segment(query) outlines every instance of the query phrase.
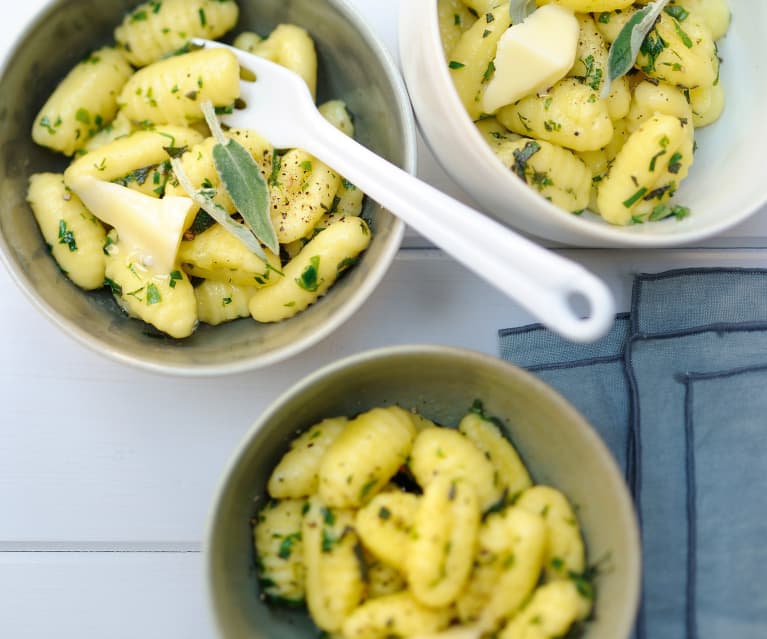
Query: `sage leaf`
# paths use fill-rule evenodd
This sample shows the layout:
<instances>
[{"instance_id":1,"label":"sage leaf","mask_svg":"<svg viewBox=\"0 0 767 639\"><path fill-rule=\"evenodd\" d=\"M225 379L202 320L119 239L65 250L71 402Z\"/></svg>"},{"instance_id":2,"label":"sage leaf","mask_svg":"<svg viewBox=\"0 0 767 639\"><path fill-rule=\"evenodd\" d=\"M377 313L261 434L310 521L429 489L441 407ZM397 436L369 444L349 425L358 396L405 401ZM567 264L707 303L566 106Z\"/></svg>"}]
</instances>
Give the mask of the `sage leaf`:
<instances>
[{"instance_id":1,"label":"sage leaf","mask_svg":"<svg viewBox=\"0 0 767 639\"><path fill-rule=\"evenodd\" d=\"M214 146L212 152L215 166L222 183L245 222L256 237L275 254L279 253L279 243L270 216L270 203L268 186L257 164L248 151L237 141L224 135L215 113L214 107L209 100L201 105L209 127L217 142Z\"/></svg>"},{"instance_id":2,"label":"sage leaf","mask_svg":"<svg viewBox=\"0 0 767 639\"><path fill-rule=\"evenodd\" d=\"M224 186L239 212L256 237L275 254L279 253L279 243L269 214L270 204L268 187L256 163L248 151L235 140L229 139L226 145L216 144L213 148L214 163Z\"/></svg>"},{"instance_id":3,"label":"sage leaf","mask_svg":"<svg viewBox=\"0 0 767 639\"><path fill-rule=\"evenodd\" d=\"M236 237L252 252L266 263L268 263L265 253L258 240L248 227L234 220L223 207L218 204L206 193L196 190L184 171L183 166L179 158L171 158L171 164L177 179L190 198L226 230Z\"/></svg>"},{"instance_id":4,"label":"sage leaf","mask_svg":"<svg viewBox=\"0 0 767 639\"><path fill-rule=\"evenodd\" d=\"M512 25L521 23L536 9L536 0L510 0L510 13Z\"/></svg>"},{"instance_id":5,"label":"sage leaf","mask_svg":"<svg viewBox=\"0 0 767 639\"><path fill-rule=\"evenodd\" d=\"M612 82L629 72L634 65L644 40L653 27L658 17L669 0L656 0L635 12L624 26L612 44L608 54L607 77L602 89L601 96L603 100L609 96Z\"/></svg>"}]
</instances>

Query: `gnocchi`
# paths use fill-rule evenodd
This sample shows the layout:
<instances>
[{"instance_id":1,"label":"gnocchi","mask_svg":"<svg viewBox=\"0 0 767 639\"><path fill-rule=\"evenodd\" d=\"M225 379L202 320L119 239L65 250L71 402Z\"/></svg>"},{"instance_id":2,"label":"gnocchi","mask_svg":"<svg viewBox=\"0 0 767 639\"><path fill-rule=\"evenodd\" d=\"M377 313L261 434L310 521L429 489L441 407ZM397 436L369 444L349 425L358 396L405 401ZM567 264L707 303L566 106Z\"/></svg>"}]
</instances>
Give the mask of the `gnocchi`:
<instances>
[{"instance_id":1,"label":"gnocchi","mask_svg":"<svg viewBox=\"0 0 767 639\"><path fill-rule=\"evenodd\" d=\"M63 174L43 172L30 176L27 201L56 263L75 284L86 290L108 288L121 310L177 340L192 335L200 322L215 326L248 317L262 323L286 320L319 300L371 243L372 230L364 216L364 192L302 149L276 149L253 130L229 129L225 136L245 148L268 193L261 211L276 232L279 249L257 251L257 239L249 243L250 233L213 156L219 141L212 112L205 116L203 106L225 113L234 109L240 92L241 70L237 57L225 48L199 48L190 38L219 38L236 27L240 10L235 0L168 0L144 3L127 12L114 31L114 43L93 51L66 75L35 117L31 132L34 142L71 158ZM311 34L295 24L280 24L264 38L246 30L236 38L235 45L296 71L315 94L318 73L317 54ZM343 100L331 100L317 106L327 120L350 137L355 135L354 121ZM213 207L229 217L230 225L219 224L205 209Z\"/></svg>"},{"instance_id":2,"label":"gnocchi","mask_svg":"<svg viewBox=\"0 0 767 639\"><path fill-rule=\"evenodd\" d=\"M586 568L585 546L573 508L565 495L552 487L534 484L524 463L497 423L477 401L454 428L439 425L426 416L394 406L373 408L353 417L328 417L298 434L267 480L268 500L252 522L256 564L262 595L268 603L304 601L317 627L339 639L375 639L424 637L469 627L484 637L556 637L589 618L593 604L592 570ZM530 635L538 617L544 620L538 634Z\"/></svg>"},{"instance_id":3,"label":"gnocchi","mask_svg":"<svg viewBox=\"0 0 767 639\"><path fill-rule=\"evenodd\" d=\"M456 91L466 110L500 161L532 188L557 207L577 215L589 209L610 224L625 226L688 216L689 209L671 199L692 167L695 130L715 123L725 110L725 94L721 83L717 41L729 31L730 13L726 0L670 0L644 36L632 68L625 74L611 77L610 50L633 15L648 3L629 0L537 0L537 6L555 5L575 18L579 33L570 67L563 65L557 79L551 77L551 63L540 62L526 33L513 50L523 58L521 74L540 74L544 82L529 81L534 88L496 107L496 100L482 100L491 77L496 84L500 70L509 68L506 42L516 25L510 25L495 14L509 3L490 3L478 10L476 0L439 0L439 25L445 57ZM676 158L671 174L648 169L656 164L656 133L669 138L668 156ZM539 50L549 52L565 38L564 26L547 21L549 31L537 30ZM675 126L662 115L676 119ZM485 23L492 16L492 27Z\"/></svg>"}]
</instances>

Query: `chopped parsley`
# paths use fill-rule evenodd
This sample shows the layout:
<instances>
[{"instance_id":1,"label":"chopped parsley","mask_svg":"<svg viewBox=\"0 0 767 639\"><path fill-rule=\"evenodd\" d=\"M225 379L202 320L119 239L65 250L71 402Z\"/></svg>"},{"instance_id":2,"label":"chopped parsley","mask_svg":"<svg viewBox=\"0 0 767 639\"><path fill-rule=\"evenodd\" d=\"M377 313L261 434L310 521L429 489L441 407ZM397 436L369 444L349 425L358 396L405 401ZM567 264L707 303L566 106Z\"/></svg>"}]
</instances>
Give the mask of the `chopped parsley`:
<instances>
[{"instance_id":1,"label":"chopped parsley","mask_svg":"<svg viewBox=\"0 0 767 639\"><path fill-rule=\"evenodd\" d=\"M54 135L57 133L57 128L63 123L59 116L53 123L48 116L43 116L40 121L39 125L47 130L49 134Z\"/></svg>"},{"instance_id":2,"label":"chopped parsley","mask_svg":"<svg viewBox=\"0 0 767 639\"><path fill-rule=\"evenodd\" d=\"M169 288L175 288L177 282L183 279L182 273L178 270L170 272L169 279Z\"/></svg>"},{"instance_id":3,"label":"chopped parsley","mask_svg":"<svg viewBox=\"0 0 767 639\"><path fill-rule=\"evenodd\" d=\"M118 283L111 279L105 276L104 282L104 286L107 286L111 291L113 295L118 296L122 296L122 287Z\"/></svg>"},{"instance_id":4,"label":"chopped parsley","mask_svg":"<svg viewBox=\"0 0 767 639\"><path fill-rule=\"evenodd\" d=\"M647 192L647 187L642 187L637 191L629 198L623 202L624 207L629 208L631 207L643 197L644 197Z\"/></svg>"},{"instance_id":5,"label":"chopped parsley","mask_svg":"<svg viewBox=\"0 0 767 639\"><path fill-rule=\"evenodd\" d=\"M666 154L666 150L661 150L652 157L649 166L649 170L650 172L654 172L658 158Z\"/></svg>"},{"instance_id":6,"label":"chopped parsley","mask_svg":"<svg viewBox=\"0 0 767 639\"><path fill-rule=\"evenodd\" d=\"M278 552L278 557L282 559L289 559L292 553L294 545L301 540L301 532L295 532L285 536L281 542Z\"/></svg>"},{"instance_id":7,"label":"chopped parsley","mask_svg":"<svg viewBox=\"0 0 767 639\"><path fill-rule=\"evenodd\" d=\"M320 286L319 274L320 256L316 255L311 257L308 264L302 273L301 276L295 279L296 284L301 288L309 292L316 292Z\"/></svg>"},{"instance_id":8,"label":"chopped parsley","mask_svg":"<svg viewBox=\"0 0 767 639\"><path fill-rule=\"evenodd\" d=\"M532 140L527 142L522 149L516 149L513 151L514 161L512 167L512 171L519 177L526 182L527 164L531 157L541 149L540 144Z\"/></svg>"},{"instance_id":9,"label":"chopped parsley","mask_svg":"<svg viewBox=\"0 0 767 639\"><path fill-rule=\"evenodd\" d=\"M690 212L690 208L680 205L659 204L653 209L648 218L649 221L658 221L672 216L679 220L681 220L689 216Z\"/></svg>"},{"instance_id":10,"label":"chopped parsley","mask_svg":"<svg viewBox=\"0 0 767 639\"><path fill-rule=\"evenodd\" d=\"M668 168L669 172L673 174L677 174L681 169L681 161L683 157L681 153L677 152L671 156L668 164Z\"/></svg>"},{"instance_id":11,"label":"chopped parsley","mask_svg":"<svg viewBox=\"0 0 767 639\"><path fill-rule=\"evenodd\" d=\"M664 8L664 12L680 22L684 21L689 15L689 13L684 7L677 5L672 5Z\"/></svg>"},{"instance_id":12,"label":"chopped parsley","mask_svg":"<svg viewBox=\"0 0 767 639\"><path fill-rule=\"evenodd\" d=\"M360 500L365 500L370 493L376 485L378 483L376 478L372 478L363 485L360 490Z\"/></svg>"},{"instance_id":13,"label":"chopped parsley","mask_svg":"<svg viewBox=\"0 0 767 639\"><path fill-rule=\"evenodd\" d=\"M652 30L645 38L640 48L640 52L647 57L647 63L641 67L642 72L649 73L655 71L655 67L658 56L663 52L668 45L656 30Z\"/></svg>"},{"instance_id":14,"label":"chopped parsley","mask_svg":"<svg viewBox=\"0 0 767 639\"><path fill-rule=\"evenodd\" d=\"M673 20L675 30L677 35L683 43L685 47L689 49L693 47L693 43L689 36L681 27L677 20Z\"/></svg>"},{"instance_id":15,"label":"chopped parsley","mask_svg":"<svg viewBox=\"0 0 767 639\"><path fill-rule=\"evenodd\" d=\"M492 78L496 70L493 59L492 61L491 59L483 75L483 82L489 82L491 78Z\"/></svg>"},{"instance_id":16,"label":"chopped parsley","mask_svg":"<svg viewBox=\"0 0 767 639\"><path fill-rule=\"evenodd\" d=\"M162 298L161 294L159 290L155 284L150 282L146 288L146 299L147 305L153 305L162 302Z\"/></svg>"},{"instance_id":17,"label":"chopped parsley","mask_svg":"<svg viewBox=\"0 0 767 639\"><path fill-rule=\"evenodd\" d=\"M66 221L64 219L60 219L58 229L58 243L66 245L71 253L77 251L77 246L73 230L68 228Z\"/></svg>"}]
</instances>

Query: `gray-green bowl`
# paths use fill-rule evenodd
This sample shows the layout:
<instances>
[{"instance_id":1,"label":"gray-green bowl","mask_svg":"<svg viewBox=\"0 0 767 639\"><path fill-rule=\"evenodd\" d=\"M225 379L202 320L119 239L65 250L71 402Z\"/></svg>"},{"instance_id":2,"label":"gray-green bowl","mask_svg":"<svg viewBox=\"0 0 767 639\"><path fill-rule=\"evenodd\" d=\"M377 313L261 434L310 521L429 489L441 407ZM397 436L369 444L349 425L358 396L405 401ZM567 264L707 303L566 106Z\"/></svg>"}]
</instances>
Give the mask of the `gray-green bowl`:
<instances>
[{"instance_id":1,"label":"gray-green bowl","mask_svg":"<svg viewBox=\"0 0 767 639\"><path fill-rule=\"evenodd\" d=\"M317 635L304 613L282 608L269 609L260 599L254 561L250 520L264 496L267 478L295 435L326 416L353 415L376 406L396 404L416 410L439 423L454 426L476 399L480 399L489 413L502 419L536 482L549 484L563 491L577 506L590 561L608 558L597 583L596 619L589 624L585 639L626 639L630 634L638 604L640 576L640 550L638 530L633 505L623 479L609 451L583 417L555 391L529 373L493 357L469 351L439 346L402 346L369 351L332 364L304 379L271 405L250 430L225 471L210 517L205 546L206 578L213 614L221 637L228 639L309 639Z\"/></svg>"},{"instance_id":2,"label":"gray-green bowl","mask_svg":"<svg viewBox=\"0 0 767 639\"><path fill-rule=\"evenodd\" d=\"M362 258L319 302L289 321L267 325L247 319L216 327L202 325L193 336L180 342L160 337L150 327L121 313L105 289L97 293L81 292L59 270L48 252L25 198L28 176L37 171L63 170L67 160L35 145L31 139L32 120L52 90L70 68L91 50L112 40L112 33L126 11L139 4L139 0L57 0L49 3L19 37L0 72L0 256L13 278L40 311L61 329L88 347L121 362L157 372L187 376L225 374L266 366L294 355L324 338L350 317L383 278L401 243L404 225L371 200L367 202L363 215L371 224L375 237ZM234 34L245 29L265 33L281 22L291 22L306 27L315 39L319 58L318 100L342 97L354 114L358 140L409 173L415 171L415 129L409 101L393 60L358 14L341 0L239 0L240 19Z\"/></svg>"}]
</instances>

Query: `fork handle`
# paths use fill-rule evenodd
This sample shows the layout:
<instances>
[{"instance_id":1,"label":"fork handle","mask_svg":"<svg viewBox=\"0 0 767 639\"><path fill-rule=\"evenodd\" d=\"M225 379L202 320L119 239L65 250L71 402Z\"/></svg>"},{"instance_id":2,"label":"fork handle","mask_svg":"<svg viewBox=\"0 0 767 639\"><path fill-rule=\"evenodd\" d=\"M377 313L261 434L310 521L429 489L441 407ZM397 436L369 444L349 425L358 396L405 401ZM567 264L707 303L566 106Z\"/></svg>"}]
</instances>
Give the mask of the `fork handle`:
<instances>
[{"instance_id":1,"label":"fork handle","mask_svg":"<svg viewBox=\"0 0 767 639\"><path fill-rule=\"evenodd\" d=\"M482 214L423 182L380 157L338 130L316 112L301 133L301 146L361 189L369 196L454 258L516 301L548 328L573 341L582 342L593 341L606 333L614 320L614 305L612 295L605 284L580 265L543 248ZM589 305L588 317L579 317L572 303L580 295Z\"/></svg>"}]
</instances>

